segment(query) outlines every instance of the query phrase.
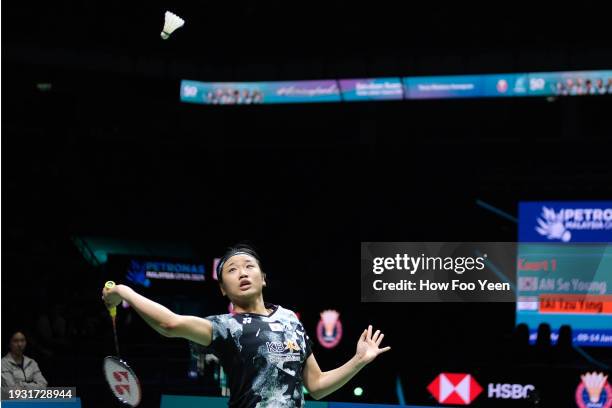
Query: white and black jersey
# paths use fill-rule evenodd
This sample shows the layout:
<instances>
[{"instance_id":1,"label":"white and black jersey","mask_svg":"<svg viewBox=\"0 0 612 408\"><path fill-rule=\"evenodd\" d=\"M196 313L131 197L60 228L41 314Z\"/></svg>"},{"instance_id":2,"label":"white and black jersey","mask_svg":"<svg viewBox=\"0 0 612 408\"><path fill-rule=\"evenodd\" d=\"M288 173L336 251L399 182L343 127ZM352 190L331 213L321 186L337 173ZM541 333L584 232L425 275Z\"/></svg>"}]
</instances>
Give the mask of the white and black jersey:
<instances>
[{"instance_id":1,"label":"white and black jersey","mask_svg":"<svg viewBox=\"0 0 612 408\"><path fill-rule=\"evenodd\" d=\"M302 372L306 360L312 352L312 344L303 327L294 312L279 306L266 303L266 308L273 310L268 316L254 313L242 313L218 315L206 317L212 323L213 329L212 341L209 347L219 359L228 377L230 392L229 406L242 408L265 407L291 408L302 407L304 403L302 388L303 384Z\"/></svg>"}]
</instances>

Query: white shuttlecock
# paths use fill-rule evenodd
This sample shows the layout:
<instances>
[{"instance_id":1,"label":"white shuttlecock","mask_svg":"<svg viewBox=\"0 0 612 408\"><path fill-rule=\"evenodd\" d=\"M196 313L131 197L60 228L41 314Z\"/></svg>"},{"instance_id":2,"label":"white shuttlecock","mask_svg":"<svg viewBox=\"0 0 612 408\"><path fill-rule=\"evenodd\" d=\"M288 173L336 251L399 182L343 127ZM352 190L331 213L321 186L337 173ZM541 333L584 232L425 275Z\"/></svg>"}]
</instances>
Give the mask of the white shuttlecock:
<instances>
[{"instance_id":1,"label":"white shuttlecock","mask_svg":"<svg viewBox=\"0 0 612 408\"><path fill-rule=\"evenodd\" d=\"M324 326L325 335L329 337L333 336L334 329L339 317L339 313L334 310L326 310L322 312L321 311L320 315L323 322Z\"/></svg>"},{"instance_id":2,"label":"white shuttlecock","mask_svg":"<svg viewBox=\"0 0 612 408\"><path fill-rule=\"evenodd\" d=\"M165 40L169 38L172 33L177 29L183 26L185 22L183 19L169 11L165 11L165 18L163 30L161 33L161 38Z\"/></svg>"},{"instance_id":3,"label":"white shuttlecock","mask_svg":"<svg viewBox=\"0 0 612 408\"><path fill-rule=\"evenodd\" d=\"M608 377L601 373L592 372L581 376L582 381L588 392L591 402L595 403L600 400L600 396L602 391L606 385Z\"/></svg>"}]
</instances>

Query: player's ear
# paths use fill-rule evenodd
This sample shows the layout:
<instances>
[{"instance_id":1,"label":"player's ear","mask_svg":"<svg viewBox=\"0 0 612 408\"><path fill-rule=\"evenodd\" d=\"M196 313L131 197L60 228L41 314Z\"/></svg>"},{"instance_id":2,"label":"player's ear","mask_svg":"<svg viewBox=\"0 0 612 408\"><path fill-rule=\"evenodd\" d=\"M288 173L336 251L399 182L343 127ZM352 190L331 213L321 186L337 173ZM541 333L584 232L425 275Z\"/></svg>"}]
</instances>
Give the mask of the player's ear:
<instances>
[{"instance_id":1,"label":"player's ear","mask_svg":"<svg viewBox=\"0 0 612 408\"><path fill-rule=\"evenodd\" d=\"M223 284L220 280L219 285L219 287L221 292L223 296L227 296L227 295L224 289L223 288Z\"/></svg>"},{"instance_id":2,"label":"player's ear","mask_svg":"<svg viewBox=\"0 0 612 408\"><path fill-rule=\"evenodd\" d=\"M263 271L262 274L262 278L264 288L266 285L266 275Z\"/></svg>"}]
</instances>

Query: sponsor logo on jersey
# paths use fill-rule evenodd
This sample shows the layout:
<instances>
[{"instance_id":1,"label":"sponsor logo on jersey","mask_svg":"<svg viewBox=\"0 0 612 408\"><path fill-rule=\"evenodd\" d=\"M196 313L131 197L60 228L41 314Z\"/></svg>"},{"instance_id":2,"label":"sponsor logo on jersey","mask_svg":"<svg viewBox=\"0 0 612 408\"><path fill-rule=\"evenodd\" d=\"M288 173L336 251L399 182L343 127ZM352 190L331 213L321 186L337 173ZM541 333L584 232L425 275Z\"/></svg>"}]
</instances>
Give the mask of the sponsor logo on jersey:
<instances>
[{"instance_id":1,"label":"sponsor logo on jersey","mask_svg":"<svg viewBox=\"0 0 612 408\"><path fill-rule=\"evenodd\" d=\"M273 353L281 353L285 350L285 346L282 342L278 342L277 341L273 342L266 342L266 345L268 352Z\"/></svg>"},{"instance_id":2,"label":"sponsor logo on jersey","mask_svg":"<svg viewBox=\"0 0 612 408\"><path fill-rule=\"evenodd\" d=\"M284 329L283 325L279 323L269 323L269 326L272 331L283 331Z\"/></svg>"},{"instance_id":3,"label":"sponsor logo on jersey","mask_svg":"<svg viewBox=\"0 0 612 408\"><path fill-rule=\"evenodd\" d=\"M294 362L301 361L302 357L299 352L300 348L295 341L288 340L284 342L266 342L266 347L269 354L266 357L270 363L277 364L275 363Z\"/></svg>"},{"instance_id":4,"label":"sponsor logo on jersey","mask_svg":"<svg viewBox=\"0 0 612 408\"><path fill-rule=\"evenodd\" d=\"M300 351L300 348L297 343L291 340L287 340L284 344L285 344L285 350L289 350L289 352L298 351Z\"/></svg>"},{"instance_id":5,"label":"sponsor logo on jersey","mask_svg":"<svg viewBox=\"0 0 612 408\"><path fill-rule=\"evenodd\" d=\"M298 354L273 354L268 356L268 361L271 363L275 363L292 362L301 361L301 356Z\"/></svg>"}]
</instances>

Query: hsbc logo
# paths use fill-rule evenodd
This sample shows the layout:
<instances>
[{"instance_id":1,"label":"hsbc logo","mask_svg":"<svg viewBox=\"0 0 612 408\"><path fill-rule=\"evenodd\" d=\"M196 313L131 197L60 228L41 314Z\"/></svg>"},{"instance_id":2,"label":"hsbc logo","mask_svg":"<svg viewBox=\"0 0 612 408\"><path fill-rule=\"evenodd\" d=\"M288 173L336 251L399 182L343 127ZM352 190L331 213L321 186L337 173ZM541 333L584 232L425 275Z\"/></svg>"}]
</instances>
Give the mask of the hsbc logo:
<instances>
[{"instance_id":1,"label":"hsbc logo","mask_svg":"<svg viewBox=\"0 0 612 408\"><path fill-rule=\"evenodd\" d=\"M482 392L482 388L470 374L456 373L441 373L431 382L427 388L431 394L435 397L438 402L444 404L451 404L468 405Z\"/></svg>"},{"instance_id":2,"label":"hsbc logo","mask_svg":"<svg viewBox=\"0 0 612 408\"><path fill-rule=\"evenodd\" d=\"M430 393L435 397L438 403L445 404L469 405L482 393L483 389L473 376L463 373L441 373L431 382L427 388ZM496 383L488 383L488 399L508 399L517 400L529 398L531 392L535 391L535 386L530 384L526 385L518 384Z\"/></svg>"},{"instance_id":3,"label":"hsbc logo","mask_svg":"<svg viewBox=\"0 0 612 408\"><path fill-rule=\"evenodd\" d=\"M534 386L530 384L526 385L516 384L499 384L490 383L488 386L488 398L505 399L524 399L529 398L531 392L535 390Z\"/></svg>"}]
</instances>

